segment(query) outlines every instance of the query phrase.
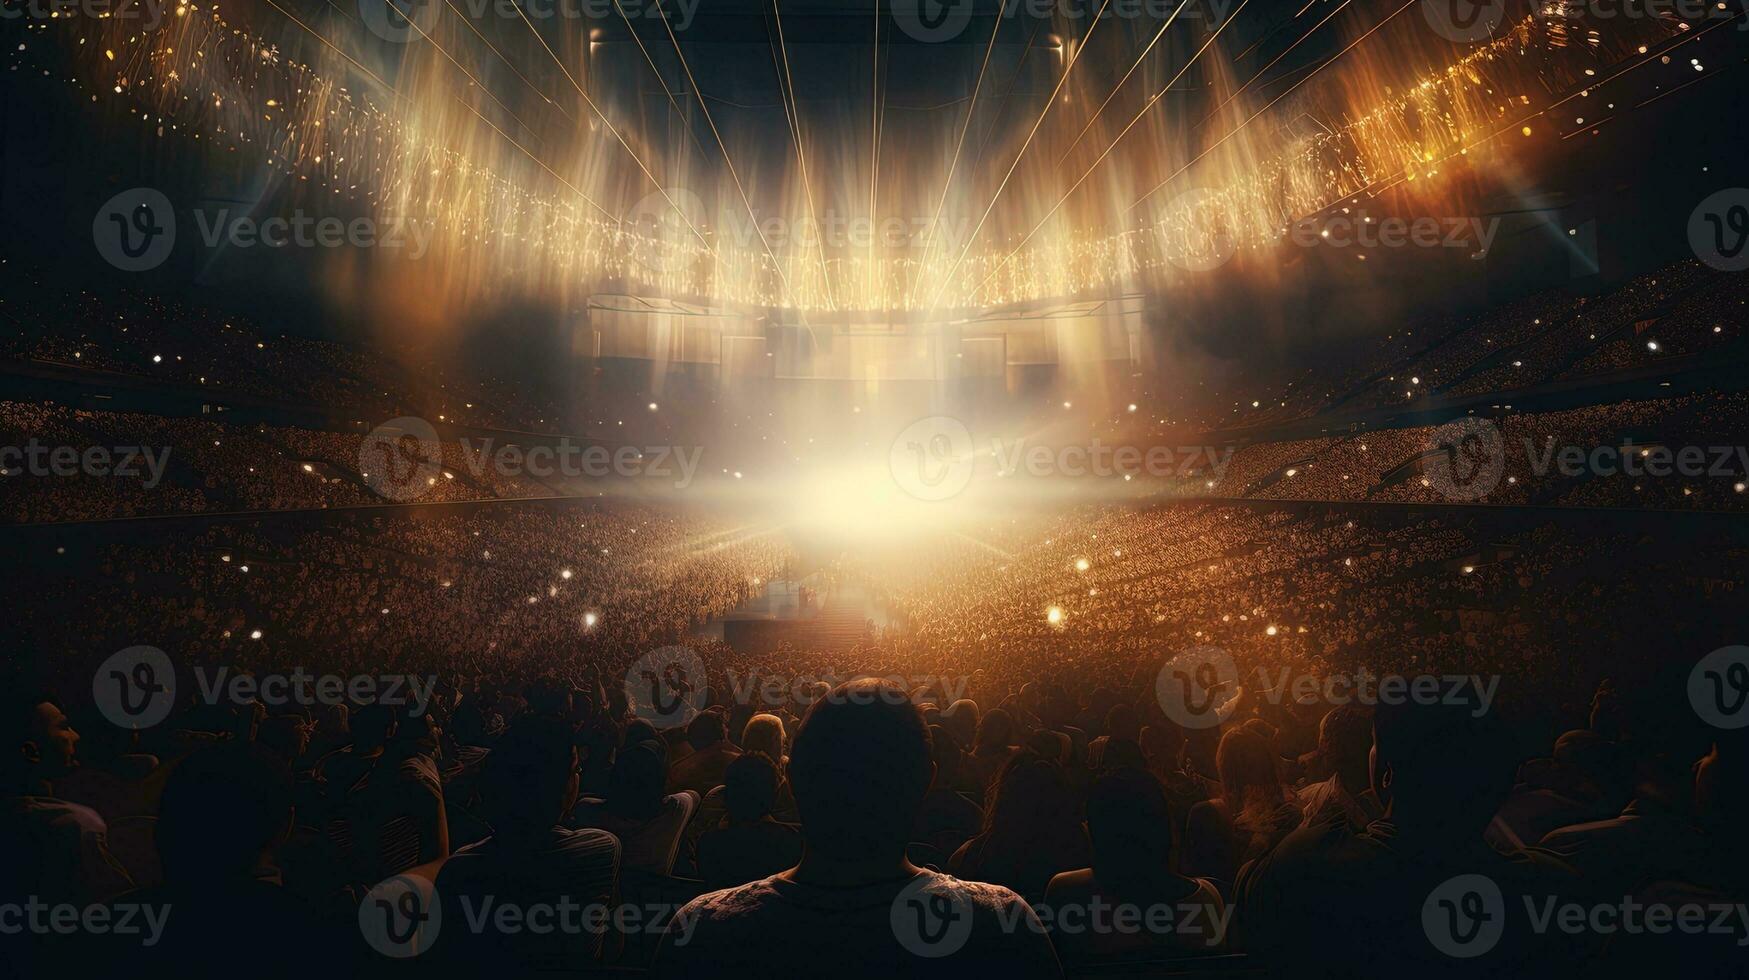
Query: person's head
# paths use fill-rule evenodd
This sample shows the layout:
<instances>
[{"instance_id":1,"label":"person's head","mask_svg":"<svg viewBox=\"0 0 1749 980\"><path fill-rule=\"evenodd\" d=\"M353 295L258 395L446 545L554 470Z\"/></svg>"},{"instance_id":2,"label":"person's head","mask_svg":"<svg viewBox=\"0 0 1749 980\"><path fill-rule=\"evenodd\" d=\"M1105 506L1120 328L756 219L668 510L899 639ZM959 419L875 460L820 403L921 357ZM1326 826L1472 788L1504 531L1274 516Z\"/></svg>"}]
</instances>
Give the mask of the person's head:
<instances>
[{"instance_id":1,"label":"person's head","mask_svg":"<svg viewBox=\"0 0 1749 980\"><path fill-rule=\"evenodd\" d=\"M608 779L605 797L607 808L616 815L629 819L644 820L653 817L660 811L667 779L666 756L658 743L640 742L625 747L617 755Z\"/></svg>"},{"instance_id":2,"label":"person's head","mask_svg":"<svg viewBox=\"0 0 1749 980\"><path fill-rule=\"evenodd\" d=\"M647 720L637 719L626 724L621 744L627 746L642 742L662 743L662 737L655 727Z\"/></svg>"},{"instance_id":3,"label":"person's head","mask_svg":"<svg viewBox=\"0 0 1749 980\"><path fill-rule=\"evenodd\" d=\"M724 778L724 800L730 822L739 824L757 821L769 815L776 802L779 783L778 769L772 759L762 751L746 751L726 767Z\"/></svg>"},{"instance_id":4,"label":"person's head","mask_svg":"<svg viewBox=\"0 0 1749 980\"><path fill-rule=\"evenodd\" d=\"M1107 711L1104 720L1104 734L1114 739L1122 739L1132 742L1139 742L1141 726L1141 716L1133 705L1128 703L1117 703Z\"/></svg>"},{"instance_id":5,"label":"person's head","mask_svg":"<svg viewBox=\"0 0 1749 980\"><path fill-rule=\"evenodd\" d=\"M386 704L374 703L359 708L351 717L350 728L353 740L352 744L355 752L373 752L384 747L396 732L396 721L393 709Z\"/></svg>"},{"instance_id":6,"label":"person's head","mask_svg":"<svg viewBox=\"0 0 1749 980\"><path fill-rule=\"evenodd\" d=\"M282 714L268 717L262 721L257 733L257 742L288 766L295 765L307 751L310 740L310 730L303 717L295 714Z\"/></svg>"},{"instance_id":7,"label":"person's head","mask_svg":"<svg viewBox=\"0 0 1749 980\"><path fill-rule=\"evenodd\" d=\"M719 710L712 709L702 712L693 719L687 727L686 734L687 741L695 751L700 751L727 739L726 719Z\"/></svg>"},{"instance_id":8,"label":"person's head","mask_svg":"<svg viewBox=\"0 0 1749 980\"><path fill-rule=\"evenodd\" d=\"M961 745L972 745L979 722L979 710L976 701L962 698L953 702L941 713L940 724L954 734L955 741Z\"/></svg>"},{"instance_id":9,"label":"person's head","mask_svg":"<svg viewBox=\"0 0 1749 980\"><path fill-rule=\"evenodd\" d=\"M929 735L920 712L899 686L873 678L863 678L843 683L810 706L792 743L788 772L809 854L829 860L900 859L934 772Z\"/></svg>"},{"instance_id":10,"label":"person's head","mask_svg":"<svg viewBox=\"0 0 1749 980\"><path fill-rule=\"evenodd\" d=\"M1158 781L1144 770L1131 768L1112 771L1098 778L1089 789L1086 810L1086 822L1093 853L1093 874L1103 887L1122 893L1125 881L1154 881L1172 866L1175 822L1169 812L1167 799Z\"/></svg>"},{"instance_id":11,"label":"person's head","mask_svg":"<svg viewBox=\"0 0 1749 980\"><path fill-rule=\"evenodd\" d=\"M1026 841L1048 840L1077 823L1072 804L1073 796L1061 766L1026 750L1014 753L1000 768L987 791L984 832L1011 840Z\"/></svg>"},{"instance_id":12,"label":"person's head","mask_svg":"<svg viewBox=\"0 0 1749 980\"><path fill-rule=\"evenodd\" d=\"M1250 728L1242 727L1227 731L1221 740L1216 755L1216 767L1221 785L1223 798L1234 813L1257 808L1273 808L1283 800L1277 761L1265 738Z\"/></svg>"},{"instance_id":13,"label":"person's head","mask_svg":"<svg viewBox=\"0 0 1749 980\"><path fill-rule=\"evenodd\" d=\"M742 732L741 747L745 752L762 752L774 760L780 760L783 756L785 732L782 721L777 715L762 713L755 715L748 719Z\"/></svg>"},{"instance_id":14,"label":"person's head","mask_svg":"<svg viewBox=\"0 0 1749 980\"><path fill-rule=\"evenodd\" d=\"M986 755L1003 752L1011 745L1014 731L1012 716L1005 709L996 708L983 715L979 720L974 739L974 755Z\"/></svg>"},{"instance_id":15,"label":"person's head","mask_svg":"<svg viewBox=\"0 0 1749 980\"><path fill-rule=\"evenodd\" d=\"M1372 712L1365 706L1346 704L1338 706L1325 715L1320 723L1318 733L1318 752L1330 769L1339 776L1344 787L1349 793L1358 794L1368 788L1368 760L1372 744Z\"/></svg>"},{"instance_id":16,"label":"person's head","mask_svg":"<svg viewBox=\"0 0 1749 980\"><path fill-rule=\"evenodd\" d=\"M1399 827L1417 830L1444 830L1463 840L1478 839L1512 786L1512 756L1504 735L1490 717L1476 714L1470 704L1379 704L1374 710L1374 739L1371 768L1373 788Z\"/></svg>"},{"instance_id":17,"label":"person's head","mask_svg":"<svg viewBox=\"0 0 1749 980\"><path fill-rule=\"evenodd\" d=\"M1073 750L1073 741L1066 733L1052 730L1038 730L1027 737L1023 749L1045 759L1061 765L1070 765Z\"/></svg>"},{"instance_id":18,"label":"person's head","mask_svg":"<svg viewBox=\"0 0 1749 980\"><path fill-rule=\"evenodd\" d=\"M525 688L524 695L529 713L547 715L569 721L572 709L572 691L570 685L552 677L542 677L534 680Z\"/></svg>"},{"instance_id":19,"label":"person's head","mask_svg":"<svg viewBox=\"0 0 1749 980\"><path fill-rule=\"evenodd\" d=\"M1140 734L1139 743L1148 761L1149 767L1157 773L1175 772L1183 768L1186 743L1184 729L1169 720L1157 720L1143 728Z\"/></svg>"},{"instance_id":20,"label":"person's head","mask_svg":"<svg viewBox=\"0 0 1749 980\"><path fill-rule=\"evenodd\" d=\"M282 761L260 745L232 741L200 750L178 762L167 778L160 803L155 839L167 882L248 880L263 857L289 833L294 815L290 775Z\"/></svg>"},{"instance_id":21,"label":"person's head","mask_svg":"<svg viewBox=\"0 0 1749 980\"><path fill-rule=\"evenodd\" d=\"M960 774L963 764L964 755L954 733L944 726L934 725L928 728L931 741L931 754L936 770L935 784L938 788L949 787Z\"/></svg>"},{"instance_id":22,"label":"person's head","mask_svg":"<svg viewBox=\"0 0 1749 980\"><path fill-rule=\"evenodd\" d=\"M13 695L7 699L5 723L6 728L5 763L8 789L29 793L38 791L34 784L64 775L78 766L77 747L80 737L54 698L44 693L27 693Z\"/></svg>"},{"instance_id":23,"label":"person's head","mask_svg":"<svg viewBox=\"0 0 1749 980\"><path fill-rule=\"evenodd\" d=\"M515 722L487 756L482 774L482 805L496 833L514 836L547 831L562 819L575 802L578 784L578 756L569 726L553 715L525 715Z\"/></svg>"}]
</instances>

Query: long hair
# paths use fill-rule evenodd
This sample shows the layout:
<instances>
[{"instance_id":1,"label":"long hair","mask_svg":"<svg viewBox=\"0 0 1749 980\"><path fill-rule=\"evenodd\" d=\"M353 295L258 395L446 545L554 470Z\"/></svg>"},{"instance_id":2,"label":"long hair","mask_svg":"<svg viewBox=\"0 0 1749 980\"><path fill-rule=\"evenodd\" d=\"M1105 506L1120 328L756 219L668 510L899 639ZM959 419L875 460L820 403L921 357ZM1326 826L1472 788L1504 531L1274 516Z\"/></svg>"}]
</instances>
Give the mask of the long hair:
<instances>
[{"instance_id":1,"label":"long hair","mask_svg":"<svg viewBox=\"0 0 1749 980\"><path fill-rule=\"evenodd\" d=\"M1228 731L1222 738L1217 751L1216 764L1222 789L1222 796L1236 824L1255 824L1266 822L1269 815L1283 800L1283 791L1275 758L1266 741L1255 732L1241 728Z\"/></svg>"},{"instance_id":2,"label":"long hair","mask_svg":"<svg viewBox=\"0 0 1749 980\"><path fill-rule=\"evenodd\" d=\"M1060 766L1025 750L1015 753L1002 764L987 793L983 832L989 841L1013 844L1055 840L1077 829L1078 820L1068 782Z\"/></svg>"}]
</instances>

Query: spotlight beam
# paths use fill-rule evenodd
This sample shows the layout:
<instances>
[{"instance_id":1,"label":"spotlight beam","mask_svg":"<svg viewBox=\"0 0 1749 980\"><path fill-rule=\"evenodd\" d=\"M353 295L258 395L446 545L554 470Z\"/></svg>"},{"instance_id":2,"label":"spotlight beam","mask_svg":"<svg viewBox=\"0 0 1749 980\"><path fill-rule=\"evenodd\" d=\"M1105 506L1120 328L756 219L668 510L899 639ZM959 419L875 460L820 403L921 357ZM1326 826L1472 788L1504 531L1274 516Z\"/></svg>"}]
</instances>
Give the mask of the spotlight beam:
<instances>
[{"instance_id":1,"label":"spotlight beam","mask_svg":"<svg viewBox=\"0 0 1749 980\"><path fill-rule=\"evenodd\" d=\"M1027 234L1019 244L993 268L971 293L975 295L1030 242L1033 236L1049 221L1076 190L1093 174L1127 134L1174 85L1218 38L1223 29L1234 21L1249 0L1241 0L1238 7L1164 86L1131 120L1094 162Z\"/></svg>"},{"instance_id":2,"label":"spotlight beam","mask_svg":"<svg viewBox=\"0 0 1749 980\"><path fill-rule=\"evenodd\" d=\"M1092 115L1068 148L1059 158L1056 164L1058 168L1069 158L1112 100L1124 86L1152 50L1162 38L1191 0L1181 0L1176 6L1113 89Z\"/></svg>"},{"instance_id":3,"label":"spotlight beam","mask_svg":"<svg viewBox=\"0 0 1749 980\"><path fill-rule=\"evenodd\" d=\"M666 190L618 130L590 97L548 44L526 15L520 4L512 3L520 18L591 110L602 122L670 207L678 214L689 229L714 259L718 255L709 241L705 239L682 209L669 196Z\"/></svg>"},{"instance_id":4,"label":"spotlight beam","mask_svg":"<svg viewBox=\"0 0 1749 980\"><path fill-rule=\"evenodd\" d=\"M329 49L333 51L366 77L380 86L398 101L409 101L395 87L363 65L323 35L272 0L266 0L267 4ZM607 210L588 195L558 174L536 156L457 95L455 101L467 109L560 183L609 220L617 222L619 218Z\"/></svg>"},{"instance_id":5,"label":"spotlight beam","mask_svg":"<svg viewBox=\"0 0 1749 980\"><path fill-rule=\"evenodd\" d=\"M1054 104L1057 96L1086 49L1087 42L1096 29L1110 0L1102 0L1099 9L1095 14L1091 26L1068 63L1018 152L957 258L944 275L941 283L928 306L930 310L936 309L940 299L951 283L953 274L963 262L1012 176Z\"/></svg>"},{"instance_id":6,"label":"spotlight beam","mask_svg":"<svg viewBox=\"0 0 1749 980\"><path fill-rule=\"evenodd\" d=\"M941 195L935 213L925 231L917 272L912 278L905 306L910 307L915 303L917 289L922 279L922 272L932 251L935 229L938 225L949 193L981 89L993 51L995 42L1005 17L1007 0L1003 0L1002 8L998 12L982 61L954 150Z\"/></svg>"},{"instance_id":7,"label":"spotlight beam","mask_svg":"<svg viewBox=\"0 0 1749 980\"><path fill-rule=\"evenodd\" d=\"M829 309L836 309L836 303L825 256L823 237L815 208L807 164L798 102L794 93L793 79L781 19L780 0L772 0L773 17L776 27L776 53L780 58L779 71L780 93L783 97L798 161L807 209L815 230L816 247L821 273L826 305Z\"/></svg>"},{"instance_id":8,"label":"spotlight beam","mask_svg":"<svg viewBox=\"0 0 1749 980\"><path fill-rule=\"evenodd\" d=\"M1404 4L1365 33L1254 113L1219 140L1212 144L1172 174L1138 197L1125 211L1133 211L1144 201L1166 186L1191 167L1241 131L1253 121L1362 43L1420 0L1407 0Z\"/></svg>"},{"instance_id":9,"label":"spotlight beam","mask_svg":"<svg viewBox=\"0 0 1749 980\"><path fill-rule=\"evenodd\" d=\"M773 268L784 288L785 294L789 292L789 283L781 262L776 255L765 236L723 139L709 110L708 105L659 0L655 0L655 7L662 22L695 98L719 148L734 185L748 215L750 222L762 245L773 264Z\"/></svg>"}]
</instances>

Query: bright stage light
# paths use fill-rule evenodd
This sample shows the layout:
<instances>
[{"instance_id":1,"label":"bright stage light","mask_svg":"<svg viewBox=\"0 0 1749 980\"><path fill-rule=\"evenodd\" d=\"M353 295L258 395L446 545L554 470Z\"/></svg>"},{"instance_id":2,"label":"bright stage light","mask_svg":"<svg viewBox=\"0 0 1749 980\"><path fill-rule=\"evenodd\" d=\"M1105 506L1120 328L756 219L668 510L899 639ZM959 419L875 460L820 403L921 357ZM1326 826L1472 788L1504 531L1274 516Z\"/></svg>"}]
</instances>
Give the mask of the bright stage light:
<instances>
[{"instance_id":1,"label":"bright stage light","mask_svg":"<svg viewBox=\"0 0 1749 980\"><path fill-rule=\"evenodd\" d=\"M1046 617L1047 621L1050 625L1059 627L1063 624L1065 617L1065 612L1059 607L1053 606L1046 609Z\"/></svg>"},{"instance_id":2,"label":"bright stage light","mask_svg":"<svg viewBox=\"0 0 1749 980\"><path fill-rule=\"evenodd\" d=\"M924 501L907 492L894 478L885 460L856 458L822 464L803 478L798 496L784 502L790 518L801 525L836 537L880 541L922 532L946 531L946 525L966 518L965 507L955 500Z\"/></svg>"}]
</instances>

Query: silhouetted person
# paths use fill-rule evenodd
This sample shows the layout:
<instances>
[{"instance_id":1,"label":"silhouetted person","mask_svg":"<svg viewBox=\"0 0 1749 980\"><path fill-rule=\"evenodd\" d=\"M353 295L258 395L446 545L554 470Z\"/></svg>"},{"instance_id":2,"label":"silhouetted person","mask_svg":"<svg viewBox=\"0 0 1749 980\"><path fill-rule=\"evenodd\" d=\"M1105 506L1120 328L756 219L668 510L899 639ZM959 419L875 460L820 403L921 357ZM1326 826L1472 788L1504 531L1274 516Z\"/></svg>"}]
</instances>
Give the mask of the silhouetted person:
<instances>
[{"instance_id":1,"label":"silhouetted person","mask_svg":"<svg viewBox=\"0 0 1749 980\"><path fill-rule=\"evenodd\" d=\"M779 777L777 767L764 752L745 752L729 765L722 790L727 813L722 827L704 833L698 844L699 874L709 888L721 888L761 879L794 866L801 857L802 842L798 827L775 820L771 814L777 800Z\"/></svg>"},{"instance_id":2,"label":"silhouetted person","mask_svg":"<svg viewBox=\"0 0 1749 980\"><path fill-rule=\"evenodd\" d=\"M77 770L79 737L56 701L46 695L27 693L8 697L4 709L4 756L0 758L0 893L4 900L33 896L49 902L85 903L104 900L132 887L132 881L107 850L106 823L93 809L55 797L50 781Z\"/></svg>"},{"instance_id":3,"label":"silhouetted person","mask_svg":"<svg viewBox=\"0 0 1749 980\"><path fill-rule=\"evenodd\" d=\"M1236 888L1237 922L1247 949L1274 968L1302 975L1356 977L1449 976L1518 977L1548 969L1549 940L1536 934L1526 912L1526 896L1539 901L1559 894L1571 877L1554 857L1527 850L1503 854L1484 843L1484 832L1511 784L1511 763L1502 734L1469 704L1381 705L1375 710L1372 784L1386 812L1363 832L1354 831L1340 808L1329 807L1245 869ZM1496 942L1485 948L1466 943L1487 943L1485 929L1502 928ZM1457 957L1435 944L1439 942L1477 955ZM1478 886L1484 878L1498 893Z\"/></svg>"},{"instance_id":4,"label":"silhouetted person","mask_svg":"<svg viewBox=\"0 0 1749 980\"><path fill-rule=\"evenodd\" d=\"M1241 866L1299 825L1302 816L1295 796L1281 783L1277 759L1264 736L1251 727L1228 730L1222 737L1215 757L1221 792L1218 798L1195 804L1188 815L1181 862L1185 873L1211 878L1230 886Z\"/></svg>"},{"instance_id":5,"label":"silhouetted person","mask_svg":"<svg viewBox=\"0 0 1749 980\"><path fill-rule=\"evenodd\" d=\"M663 794L667 774L665 751L659 741L640 741L623 746L616 757L604 798L579 800L566 825L575 828L595 828L611 832L621 843L621 868L627 871L637 870L666 875L672 872L680 849L681 836L699 804L699 796L691 791Z\"/></svg>"},{"instance_id":6,"label":"silhouetted person","mask_svg":"<svg viewBox=\"0 0 1749 980\"><path fill-rule=\"evenodd\" d=\"M600 916L588 920L578 911L577 927L541 932L527 928L509 932L492 927L497 910L510 906L522 914L537 906L607 909L614 900L620 857L619 842L608 832L593 829L571 830L558 825L577 795L578 758L569 725L551 715L525 715L516 721L487 758L482 776L482 811L495 832L489 838L456 851L441 868L435 886L443 905L443 919L433 957L463 975L512 975L544 971L576 971L600 961L608 940ZM581 928L592 921L597 928Z\"/></svg>"},{"instance_id":7,"label":"silhouetted person","mask_svg":"<svg viewBox=\"0 0 1749 980\"><path fill-rule=\"evenodd\" d=\"M963 881L915 867L906 857L906 840L932 776L929 738L920 710L893 684L868 678L844 683L810 706L791 749L790 774L801 816L805 853L799 865L769 878L705 895L685 906L669 931L655 964L659 974L678 977L748 974L782 976L1057 976L1059 971L1048 939L1026 902L1005 888Z\"/></svg>"},{"instance_id":8,"label":"silhouetted person","mask_svg":"<svg viewBox=\"0 0 1749 980\"><path fill-rule=\"evenodd\" d=\"M274 854L292 830L294 815L291 777L288 768L269 751L253 743L230 742L198 750L177 763L168 775L159 809L155 840L164 876L163 885L126 893L112 902L112 921L120 922L125 911L146 929L146 935L109 934L93 941L108 960L108 971L199 977L232 977L242 964L253 977L305 978L341 966L353 948L347 922L319 911L283 887ZM161 921L161 936L151 937L154 919Z\"/></svg>"},{"instance_id":9,"label":"silhouetted person","mask_svg":"<svg viewBox=\"0 0 1749 980\"><path fill-rule=\"evenodd\" d=\"M1362 830L1382 813L1382 808L1370 787L1369 760L1372 741L1372 719L1370 710L1358 705L1340 705L1325 715L1319 724L1317 748L1318 757L1331 773L1329 777L1299 789L1298 796L1306 819L1314 818L1325 806L1338 807L1356 831Z\"/></svg>"},{"instance_id":10,"label":"silhouetted person","mask_svg":"<svg viewBox=\"0 0 1749 980\"><path fill-rule=\"evenodd\" d=\"M1086 865L1091 855L1076 807L1077 795L1072 793L1060 765L1024 750L1014 754L999 772L989 793L983 829L952 855L947 870L968 879L1002 884L1035 901L1042 898L1052 875Z\"/></svg>"},{"instance_id":11,"label":"silhouetted person","mask_svg":"<svg viewBox=\"0 0 1749 980\"><path fill-rule=\"evenodd\" d=\"M692 752L678 760L668 772L667 787L669 793L691 790L701 798L722 783L727 766L742 752L728 737L726 719L719 710L701 712L688 726L686 738Z\"/></svg>"},{"instance_id":12,"label":"silhouetted person","mask_svg":"<svg viewBox=\"0 0 1749 980\"><path fill-rule=\"evenodd\" d=\"M1053 933L1053 942L1067 964L1132 954L1181 952L1206 953L1219 948L1225 938L1224 904L1214 883L1176 873L1173 821L1159 781L1140 768L1127 768L1103 776L1091 786L1087 803L1087 827L1093 850L1092 866L1055 875L1044 898L1059 926ZM1167 914L1136 915L1143 928L1115 929L1116 915L1105 917L1102 929L1092 911L1120 906L1138 911L1168 910Z\"/></svg>"}]
</instances>

